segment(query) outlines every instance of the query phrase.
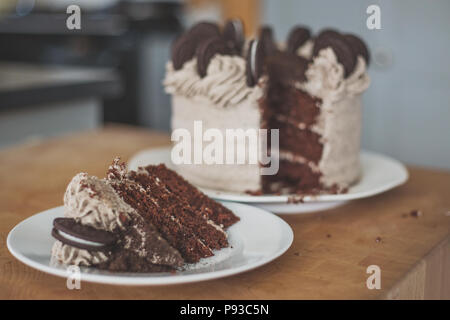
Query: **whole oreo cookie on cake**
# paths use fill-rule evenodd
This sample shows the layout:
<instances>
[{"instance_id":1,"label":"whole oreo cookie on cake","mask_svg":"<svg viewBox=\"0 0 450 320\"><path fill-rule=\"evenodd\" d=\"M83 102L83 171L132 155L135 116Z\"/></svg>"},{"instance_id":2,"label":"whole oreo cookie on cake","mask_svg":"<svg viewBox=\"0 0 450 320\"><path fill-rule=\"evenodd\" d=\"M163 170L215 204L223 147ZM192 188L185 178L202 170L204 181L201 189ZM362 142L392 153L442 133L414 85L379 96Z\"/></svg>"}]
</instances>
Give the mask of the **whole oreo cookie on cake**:
<instances>
[{"instance_id":1,"label":"whole oreo cookie on cake","mask_svg":"<svg viewBox=\"0 0 450 320\"><path fill-rule=\"evenodd\" d=\"M111 271L148 272L160 272L181 270L186 263L197 263L200 259L213 256L215 251L229 246L226 228L240 220L231 211L203 194L174 172L168 169L164 165L141 168L137 171L128 171L125 165L116 158L107 173L107 178L102 179L82 173L75 176L69 184L64 196L64 217L56 218L53 223L52 235L56 240L52 250L52 259L53 263L94 267Z\"/></svg>"},{"instance_id":2,"label":"whole oreo cookie on cake","mask_svg":"<svg viewBox=\"0 0 450 320\"><path fill-rule=\"evenodd\" d=\"M249 163L232 165L210 164L180 164L177 169L188 181L198 186L212 189L255 194L268 193L294 193L298 194L343 193L360 178L360 164L359 160L362 104L361 94L368 88L370 82L366 69L371 57L367 45L357 36L329 28L315 34L303 25L294 26L285 41L278 43L270 26L262 26L256 39L244 39L244 25L236 19L225 22L223 26L209 22L195 25L178 38L172 48L172 59L167 63L164 84L166 90L172 97L172 130L187 129L193 136L195 121L202 121L202 130L217 129L225 136L227 129L279 129L279 150L270 155L279 160L279 171L274 175L262 175L259 164ZM245 154L256 147L245 144Z\"/></svg>"}]
</instances>

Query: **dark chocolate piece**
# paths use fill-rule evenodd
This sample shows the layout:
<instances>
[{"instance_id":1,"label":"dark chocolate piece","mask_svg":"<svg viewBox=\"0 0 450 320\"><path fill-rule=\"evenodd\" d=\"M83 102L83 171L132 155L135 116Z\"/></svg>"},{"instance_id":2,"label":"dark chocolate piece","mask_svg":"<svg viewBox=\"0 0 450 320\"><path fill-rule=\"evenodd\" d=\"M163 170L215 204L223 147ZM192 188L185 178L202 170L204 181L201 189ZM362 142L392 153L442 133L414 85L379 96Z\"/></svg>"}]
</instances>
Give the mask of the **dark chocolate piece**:
<instances>
[{"instance_id":1,"label":"dark chocolate piece","mask_svg":"<svg viewBox=\"0 0 450 320\"><path fill-rule=\"evenodd\" d=\"M228 20L224 27L223 33L223 37L229 46L235 53L240 54L245 41L244 30L243 22L239 19L231 19L233 20Z\"/></svg>"},{"instance_id":2,"label":"dark chocolate piece","mask_svg":"<svg viewBox=\"0 0 450 320\"><path fill-rule=\"evenodd\" d=\"M107 231L94 228L90 226L83 225L71 218L56 218L53 222L52 236L63 243L72 246L82 249L94 251L103 251L111 248L116 243L117 239L113 233ZM83 240L97 243L100 245L91 245L66 238L60 232L65 233L73 237Z\"/></svg>"},{"instance_id":3,"label":"dark chocolate piece","mask_svg":"<svg viewBox=\"0 0 450 320\"><path fill-rule=\"evenodd\" d=\"M356 55L361 55L364 59L365 60L367 65L369 65L370 61L370 56L369 51L365 43L362 39L355 35L351 34L346 34L344 36L346 40L351 46L353 50Z\"/></svg>"},{"instance_id":4,"label":"dark chocolate piece","mask_svg":"<svg viewBox=\"0 0 450 320\"><path fill-rule=\"evenodd\" d=\"M336 55L338 61L343 65L344 69L345 77L349 76L355 68L356 64L356 55L353 51L351 45L347 42L343 36L333 31L328 31L317 38L314 45L313 54L316 57L322 49L329 47L333 50Z\"/></svg>"},{"instance_id":5,"label":"dark chocolate piece","mask_svg":"<svg viewBox=\"0 0 450 320\"><path fill-rule=\"evenodd\" d=\"M298 26L291 30L288 37L286 51L289 53L295 54L297 51L311 36L310 30L304 27Z\"/></svg>"},{"instance_id":6,"label":"dark chocolate piece","mask_svg":"<svg viewBox=\"0 0 450 320\"><path fill-rule=\"evenodd\" d=\"M198 74L202 77L206 76L208 66L210 62L214 55L219 54L229 54L230 50L225 41L221 38L217 37L213 37L206 40L201 43L198 47L196 52L197 62L197 68Z\"/></svg>"}]
</instances>

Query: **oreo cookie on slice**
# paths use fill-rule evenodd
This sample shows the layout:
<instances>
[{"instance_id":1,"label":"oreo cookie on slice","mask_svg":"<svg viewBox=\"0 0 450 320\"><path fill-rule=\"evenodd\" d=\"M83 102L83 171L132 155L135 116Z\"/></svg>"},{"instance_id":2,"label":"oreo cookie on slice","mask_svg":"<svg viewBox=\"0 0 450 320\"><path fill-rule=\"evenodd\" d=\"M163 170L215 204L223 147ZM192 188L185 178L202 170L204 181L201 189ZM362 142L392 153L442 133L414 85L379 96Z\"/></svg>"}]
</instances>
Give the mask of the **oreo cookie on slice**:
<instances>
[{"instance_id":1,"label":"oreo cookie on slice","mask_svg":"<svg viewBox=\"0 0 450 320\"><path fill-rule=\"evenodd\" d=\"M297 26L290 31L287 41L287 45L286 52L294 54L296 54L297 50L308 40L311 38L311 34L309 29L304 27L298 26Z\"/></svg>"},{"instance_id":2,"label":"oreo cookie on slice","mask_svg":"<svg viewBox=\"0 0 450 320\"><path fill-rule=\"evenodd\" d=\"M329 31L323 34L316 38L314 45L313 52L313 56L317 56L321 50L330 47L334 52L336 56L338 61L343 65L345 77L348 77L353 71L356 65L356 55L353 50L351 46L345 38L340 34L333 31Z\"/></svg>"},{"instance_id":3,"label":"oreo cookie on slice","mask_svg":"<svg viewBox=\"0 0 450 320\"><path fill-rule=\"evenodd\" d=\"M243 22L239 19L232 19L227 21L224 27L222 35L223 39L225 40L232 50L238 54L240 54L245 41L244 30Z\"/></svg>"},{"instance_id":4,"label":"oreo cookie on slice","mask_svg":"<svg viewBox=\"0 0 450 320\"><path fill-rule=\"evenodd\" d=\"M265 56L264 49L260 41L254 39L250 41L249 47L247 52L246 61L246 81L248 86L251 87L255 86L262 75L264 70L264 62Z\"/></svg>"},{"instance_id":5,"label":"oreo cookie on slice","mask_svg":"<svg viewBox=\"0 0 450 320\"><path fill-rule=\"evenodd\" d=\"M71 218L55 218L53 222L52 236L64 244L90 251L102 251L109 250L117 241L116 236L112 233L104 230L100 230L89 226L83 225Z\"/></svg>"},{"instance_id":6,"label":"oreo cookie on slice","mask_svg":"<svg viewBox=\"0 0 450 320\"><path fill-rule=\"evenodd\" d=\"M210 62L214 55L219 54L229 54L230 50L226 42L222 38L218 37L214 37L206 40L201 43L198 47L196 51L197 63L197 68L198 74L202 77L206 76L208 67Z\"/></svg>"},{"instance_id":7,"label":"oreo cookie on slice","mask_svg":"<svg viewBox=\"0 0 450 320\"><path fill-rule=\"evenodd\" d=\"M345 34L344 36L346 41L349 43L353 50L356 55L361 55L364 59L367 65L369 65L370 61L370 56L369 51L365 43L362 39L357 36L353 34Z\"/></svg>"},{"instance_id":8,"label":"oreo cookie on slice","mask_svg":"<svg viewBox=\"0 0 450 320\"><path fill-rule=\"evenodd\" d=\"M258 40L266 57L270 56L274 54L278 51L275 42L272 28L268 26L264 26L260 28Z\"/></svg>"}]
</instances>

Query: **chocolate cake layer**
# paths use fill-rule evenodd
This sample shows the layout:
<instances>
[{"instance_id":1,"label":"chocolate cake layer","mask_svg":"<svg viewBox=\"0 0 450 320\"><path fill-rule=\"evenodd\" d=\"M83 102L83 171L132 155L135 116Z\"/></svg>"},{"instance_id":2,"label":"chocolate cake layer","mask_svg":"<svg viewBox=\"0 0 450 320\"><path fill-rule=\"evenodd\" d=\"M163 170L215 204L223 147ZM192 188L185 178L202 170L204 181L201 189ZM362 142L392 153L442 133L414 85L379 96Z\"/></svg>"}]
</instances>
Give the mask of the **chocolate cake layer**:
<instances>
[{"instance_id":1,"label":"chocolate cake layer","mask_svg":"<svg viewBox=\"0 0 450 320\"><path fill-rule=\"evenodd\" d=\"M144 218L152 222L165 239L174 247L178 249L187 262L196 262L201 258L214 255L212 250L220 249L228 246L227 233L209 217L210 212L205 208L195 208L190 205L192 201L190 196L193 192L186 191L177 193L172 191L169 185L181 180L182 178L163 166L150 166L146 169L140 168L137 172L133 171L127 172L125 165L115 160L107 175L111 185L127 203L138 211ZM230 217L236 217L229 211ZM182 179L181 184L185 183Z\"/></svg>"},{"instance_id":2,"label":"chocolate cake layer","mask_svg":"<svg viewBox=\"0 0 450 320\"><path fill-rule=\"evenodd\" d=\"M280 169L276 175L262 177L263 181L263 193L271 193L285 189L290 193L304 193L323 188L319 180L321 175L319 172L314 172L308 164L299 163L287 160L280 159Z\"/></svg>"},{"instance_id":3,"label":"chocolate cake layer","mask_svg":"<svg viewBox=\"0 0 450 320\"><path fill-rule=\"evenodd\" d=\"M139 170L138 172L131 171L127 177L129 179L136 182L147 189L152 190L152 195L158 198L157 203L161 207L171 208L173 216L177 219L184 225L190 228L197 237L208 247L213 250L221 249L228 246L227 236L224 230L222 229L212 221L208 220L203 211L192 208L189 202L188 194L176 194L170 191L166 183L155 174L150 174L146 171ZM154 188L155 185L161 188Z\"/></svg>"},{"instance_id":4,"label":"chocolate cake layer","mask_svg":"<svg viewBox=\"0 0 450 320\"><path fill-rule=\"evenodd\" d=\"M196 188L174 171L168 169L163 163L157 166L148 166L144 168L149 174L158 176L167 186L169 190L179 197L186 197L191 207L195 209L196 212L210 219L215 223L226 228L239 221L239 218L228 209L219 203L210 198Z\"/></svg>"},{"instance_id":5,"label":"chocolate cake layer","mask_svg":"<svg viewBox=\"0 0 450 320\"><path fill-rule=\"evenodd\" d=\"M165 196L161 191L159 186L154 185L152 189L145 189L134 182L125 180L119 181L112 180L111 185L122 198L127 203L136 210L143 218L152 222L160 233L168 242L172 246L176 248L187 262L197 262L202 258L212 256L213 254L212 250L201 241L190 227L185 225L180 221L176 217L177 212L183 209L175 204L171 206L160 206L158 200Z\"/></svg>"},{"instance_id":6,"label":"chocolate cake layer","mask_svg":"<svg viewBox=\"0 0 450 320\"><path fill-rule=\"evenodd\" d=\"M279 129L279 143L280 149L288 150L307 159L313 161L316 165L320 160L322 155L323 147L322 143L320 141L321 136L309 129L301 129L291 123L280 121L274 117L270 123L270 129Z\"/></svg>"},{"instance_id":7,"label":"chocolate cake layer","mask_svg":"<svg viewBox=\"0 0 450 320\"><path fill-rule=\"evenodd\" d=\"M269 115L281 115L293 122L301 123L308 127L314 124L317 120L317 118L320 113L320 106L321 102L320 99L315 98L304 92L303 91L292 86L287 86L273 81L268 83L267 93L263 101L264 107L270 109Z\"/></svg>"}]
</instances>

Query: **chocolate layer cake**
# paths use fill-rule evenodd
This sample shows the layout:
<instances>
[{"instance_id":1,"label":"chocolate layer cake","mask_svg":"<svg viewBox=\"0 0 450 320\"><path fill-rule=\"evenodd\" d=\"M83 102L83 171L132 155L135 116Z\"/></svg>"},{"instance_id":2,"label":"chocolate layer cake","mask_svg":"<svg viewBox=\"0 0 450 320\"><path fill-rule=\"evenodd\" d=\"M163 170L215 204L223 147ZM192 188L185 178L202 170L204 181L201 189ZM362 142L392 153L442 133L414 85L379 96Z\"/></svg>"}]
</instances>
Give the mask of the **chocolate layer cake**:
<instances>
[{"instance_id":1,"label":"chocolate layer cake","mask_svg":"<svg viewBox=\"0 0 450 320\"><path fill-rule=\"evenodd\" d=\"M229 191L257 193L328 193L343 192L360 178L359 158L361 122L361 94L368 88L369 80L366 70L369 59L369 52L363 41L357 36L327 29L313 36L307 27L297 26L292 29L284 45L280 45L274 40L271 27L262 27L258 39L243 41L243 27L238 20L231 20L223 26L203 22L194 26L177 39L172 48L172 59L168 62L164 84L167 92L172 95L172 129L186 129L194 136L194 121L201 121L204 132L210 129L219 130L225 137L227 129L279 129L279 148L269 155L279 161L279 169L275 175L261 175L261 164L247 162L243 164L180 164L177 170L187 180L199 186ZM247 153L255 149L251 144L256 142L247 141L244 147Z\"/></svg>"},{"instance_id":2,"label":"chocolate layer cake","mask_svg":"<svg viewBox=\"0 0 450 320\"><path fill-rule=\"evenodd\" d=\"M65 217L55 219L52 234L57 240L52 248L52 258L54 262L70 265L92 266L112 271L157 272L176 270L182 268L185 263L194 263L200 260L214 255L214 251L229 246L225 229L239 220L232 212L213 200L208 198L176 174L162 165L142 168L137 171L127 171L125 164L116 159L108 170L106 179L101 179L82 173L75 176L70 183L64 197Z\"/></svg>"}]
</instances>

